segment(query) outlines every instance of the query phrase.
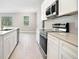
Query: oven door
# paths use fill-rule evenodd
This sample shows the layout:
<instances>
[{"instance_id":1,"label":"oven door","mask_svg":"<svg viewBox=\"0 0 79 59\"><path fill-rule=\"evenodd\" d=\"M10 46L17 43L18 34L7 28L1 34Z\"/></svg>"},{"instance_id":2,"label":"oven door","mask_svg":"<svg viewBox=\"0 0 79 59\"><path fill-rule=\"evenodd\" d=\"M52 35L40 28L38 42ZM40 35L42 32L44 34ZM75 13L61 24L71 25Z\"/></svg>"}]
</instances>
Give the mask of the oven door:
<instances>
[{"instance_id":1,"label":"oven door","mask_svg":"<svg viewBox=\"0 0 79 59\"><path fill-rule=\"evenodd\" d=\"M46 55L47 55L47 38L43 37L45 36L40 35L40 45Z\"/></svg>"}]
</instances>

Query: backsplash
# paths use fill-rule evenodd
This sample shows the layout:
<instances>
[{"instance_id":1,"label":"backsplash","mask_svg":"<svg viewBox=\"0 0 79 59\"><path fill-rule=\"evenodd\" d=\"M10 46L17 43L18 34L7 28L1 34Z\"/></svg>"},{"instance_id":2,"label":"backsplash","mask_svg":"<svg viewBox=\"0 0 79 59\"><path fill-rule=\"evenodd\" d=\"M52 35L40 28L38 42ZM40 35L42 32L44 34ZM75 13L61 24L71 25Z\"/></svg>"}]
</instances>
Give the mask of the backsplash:
<instances>
[{"instance_id":1,"label":"backsplash","mask_svg":"<svg viewBox=\"0 0 79 59\"><path fill-rule=\"evenodd\" d=\"M74 33L75 34L76 33L77 35L78 29L78 14L74 14L76 15L66 16L65 16L53 19L49 20L49 18L47 22L46 20L45 23L44 28L47 29L52 29L52 24L59 23L67 23L68 22L70 27L69 28L70 33Z\"/></svg>"}]
</instances>

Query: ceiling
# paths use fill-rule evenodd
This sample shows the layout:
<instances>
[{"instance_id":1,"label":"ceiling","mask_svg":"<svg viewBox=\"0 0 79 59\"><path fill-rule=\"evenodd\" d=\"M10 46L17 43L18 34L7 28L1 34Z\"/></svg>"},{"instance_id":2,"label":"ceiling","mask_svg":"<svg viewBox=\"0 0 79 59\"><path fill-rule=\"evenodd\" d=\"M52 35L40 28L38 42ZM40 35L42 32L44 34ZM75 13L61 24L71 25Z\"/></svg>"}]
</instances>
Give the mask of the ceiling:
<instances>
[{"instance_id":1,"label":"ceiling","mask_svg":"<svg viewBox=\"0 0 79 59\"><path fill-rule=\"evenodd\" d=\"M0 0L0 12L8 12L12 11L10 12L15 11L21 11L30 10L34 10L40 7L40 6L43 1L44 0Z\"/></svg>"}]
</instances>

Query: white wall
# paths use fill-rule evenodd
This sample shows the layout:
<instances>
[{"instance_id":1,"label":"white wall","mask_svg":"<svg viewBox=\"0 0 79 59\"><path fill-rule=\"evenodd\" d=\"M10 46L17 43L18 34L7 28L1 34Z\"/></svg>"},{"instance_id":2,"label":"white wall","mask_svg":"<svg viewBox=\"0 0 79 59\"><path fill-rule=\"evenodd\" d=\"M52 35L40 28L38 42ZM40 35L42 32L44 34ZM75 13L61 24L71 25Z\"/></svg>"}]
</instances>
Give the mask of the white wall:
<instances>
[{"instance_id":1,"label":"white wall","mask_svg":"<svg viewBox=\"0 0 79 59\"><path fill-rule=\"evenodd\" d=\"M30 31L35 32L36 30L36 13L17 13L17 17L16 18L18 19L14 21L14 25L20 27L20 30L23 31L29 32ZM24 26L23 21L23 16L29 16L29 25L28 26ZM18 22L18 20L19 20L19 21ZM17 22L17 23L16 24L16 22Z\"/></svg>"},{"instance_id":2,"label":"white wall","mask_svg":"<svg viewBox=\"0 0 79 59\"><path fill-rule=\"evenodd\" d=\"M30 12L32 13L28 12L22 13L24 12L21 13L0 13L0 17L3 16L12 16L13 17L12 21L13 19L13 25L11 26L15 27L19 27L21 32L31 32L29 31L34 32L36 31L36 13L34 12ZM29 26L24 26L23 21L23 16L29 16L30 17L29 19L30 23L29 21Z\"/></svg>"}]
</instances>

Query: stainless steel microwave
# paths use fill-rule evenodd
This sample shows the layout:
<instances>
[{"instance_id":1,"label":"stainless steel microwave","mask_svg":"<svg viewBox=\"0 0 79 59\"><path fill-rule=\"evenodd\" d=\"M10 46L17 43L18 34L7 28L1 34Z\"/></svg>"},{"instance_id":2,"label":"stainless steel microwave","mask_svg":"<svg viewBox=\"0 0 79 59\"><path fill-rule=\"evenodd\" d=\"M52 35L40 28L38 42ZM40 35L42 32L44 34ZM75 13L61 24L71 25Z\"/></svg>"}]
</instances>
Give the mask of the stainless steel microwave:
<instances>
[{"instance_id":1,"label":"stainless steel microwave","mask_svg":"<svg viewBox=\"0 0 79 59\"><path fill-rule=\"evenodd\" d=\"M58 0L56 1L50 6L46 9L46 16L48 17L53 16L51 17L59 15L58 14Z\"/></svg>"}]
</instances>

